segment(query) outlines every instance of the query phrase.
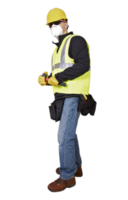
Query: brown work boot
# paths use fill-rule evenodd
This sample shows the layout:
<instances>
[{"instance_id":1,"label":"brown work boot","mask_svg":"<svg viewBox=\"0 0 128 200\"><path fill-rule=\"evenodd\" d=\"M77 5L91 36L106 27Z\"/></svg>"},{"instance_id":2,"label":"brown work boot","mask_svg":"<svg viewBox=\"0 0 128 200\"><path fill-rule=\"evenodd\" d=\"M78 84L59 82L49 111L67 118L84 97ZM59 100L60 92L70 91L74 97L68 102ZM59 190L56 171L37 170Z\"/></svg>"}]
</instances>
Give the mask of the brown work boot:
<instances>
[{"instance_id":1,"label":"brown work boot","mask_svg":"<svg viewBox=\"0 0 128 200\"><path fill-rule=\"evenodd\" d=\"M81 166L80 165L77 169L76 173L74 174L76 177L80 177L84 175L83 174ZM60 171L58 167L56 170L57 175L58 174L60 174Z\"/></svg>"}]
</instances>

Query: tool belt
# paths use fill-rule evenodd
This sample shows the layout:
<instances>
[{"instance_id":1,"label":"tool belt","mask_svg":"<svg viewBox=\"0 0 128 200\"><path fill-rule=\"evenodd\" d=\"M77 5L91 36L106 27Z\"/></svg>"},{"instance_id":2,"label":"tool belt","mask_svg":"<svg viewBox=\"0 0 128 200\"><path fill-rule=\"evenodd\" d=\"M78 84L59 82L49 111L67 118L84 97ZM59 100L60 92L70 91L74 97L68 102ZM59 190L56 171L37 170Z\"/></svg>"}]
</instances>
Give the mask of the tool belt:
<instances>
[{"instance_id":1,"label":"tool belt","mask_svg":"<svg viewBox=\"0 0 128 200\"><path fill-rule=\"evenodd\" d=\"M81 111L81 114L85 116L89 113L92 115L94 115L95 114L96 106L97 103L96 102L93 98L92 95L88 94L90 95L84 96L86 95L80 95L79 97L79 101L77 109L77 111ZM62 109L63 111L63 106L65 98L63 97L64 98L57 99L53 101L49 107L50 115L51 119L55 120L56 122L60 120L61 119Z\"/></svg>"}]
</instances>

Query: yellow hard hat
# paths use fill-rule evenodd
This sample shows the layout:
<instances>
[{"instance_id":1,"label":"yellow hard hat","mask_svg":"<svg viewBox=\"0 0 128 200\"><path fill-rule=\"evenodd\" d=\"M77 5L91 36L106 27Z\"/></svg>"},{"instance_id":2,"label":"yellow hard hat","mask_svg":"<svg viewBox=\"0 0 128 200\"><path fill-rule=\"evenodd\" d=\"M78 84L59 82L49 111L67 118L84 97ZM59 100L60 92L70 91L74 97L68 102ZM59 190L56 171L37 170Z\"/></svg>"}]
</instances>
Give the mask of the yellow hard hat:
<instances>
[{"instance_id":1,"label":"yellow hard hat","mask_svg":"<svg viewBox=\"0 0 128 200\"><path fill-rule=\"evenodd\" d=\"M67 19L68 20L64 11L58 8L53 8L55 9L52 9L48 12L47 17L47 23L44 25L48 25L49 23L57 21L63 19Z\"/></svg>"}]
</instances>

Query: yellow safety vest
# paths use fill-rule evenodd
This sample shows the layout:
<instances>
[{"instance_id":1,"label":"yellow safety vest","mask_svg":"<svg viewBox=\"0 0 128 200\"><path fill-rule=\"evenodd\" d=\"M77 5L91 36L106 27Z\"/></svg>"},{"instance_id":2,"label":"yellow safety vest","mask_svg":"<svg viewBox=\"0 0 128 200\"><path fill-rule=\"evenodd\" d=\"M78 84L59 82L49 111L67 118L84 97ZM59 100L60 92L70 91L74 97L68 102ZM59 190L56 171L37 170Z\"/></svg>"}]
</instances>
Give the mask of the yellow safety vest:
<instances>
[{"instance_id":1,"label":"yellow safety vest","mask_svg":"<svg viewBox=\"0 0 128 200\"><path fill-rule=\"evenodd\" d=\"M57 54L57 51L58 47L56 47L53 53L51 62L51 66L52 76L56 76L54 75L63 71L69 67L73 67L74 63L74 59L73 59L68 56L68 52L70 43L72 37L76 36L74 33L73 35L69 35L64 38L60 47ZM82 94L87 95L89 94L90 78L90 70L88 71L82 75L72 80L66 80L62 83L66 83L66 86L62 86L60 85L56 86L52 86L54 95L57 91L57 93L77 94ZM89 52L89 45L87 43L88 51ZM90 56L90 52L89 54L89 58Z\"/></svg>"}]
</instances>

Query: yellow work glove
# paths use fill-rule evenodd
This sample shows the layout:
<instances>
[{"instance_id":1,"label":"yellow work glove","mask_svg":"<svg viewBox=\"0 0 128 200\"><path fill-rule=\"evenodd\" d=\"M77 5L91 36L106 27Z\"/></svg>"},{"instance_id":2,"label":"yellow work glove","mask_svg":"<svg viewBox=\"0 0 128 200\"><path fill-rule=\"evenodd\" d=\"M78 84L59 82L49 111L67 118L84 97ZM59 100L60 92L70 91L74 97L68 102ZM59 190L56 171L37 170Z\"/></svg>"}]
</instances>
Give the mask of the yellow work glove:
<instances>
[{"instance_id":1,"label":"yellow work glove","mask_svg":"<svg viewBox=\"0 0 128 200\"><path fill-rule=\"evenodd\" d=\"M36 84L40 87L46 87L46 83L47 84L45 80L45 77L40 74L39 73L36 77Z\"/></svg>"},{"instance_id":2,"label":"yellow work glove","mask_svg":"<svg viewBox=\"0 0 128 200\"><path fill-rule=\"evenodd\" d=\"M40 87L46 87L47 83L47 81L45 81L45 77L40 74L39 73L36 77L36 84ZM42 71L42 73L47 74L47 78L49 74L49 71Z\"/></svg>"},{"instance_id":3,"label":"yellow work glove","mask_svg":"<svg viewBox=\"0 0 128 200\"><path fill-rule=\"evenodd\" d=\"M53 76L49 78L48 83L50 85L56 86L60 84L59 83L55 77L56 76Z\"/></svg>"}]
</instances>

